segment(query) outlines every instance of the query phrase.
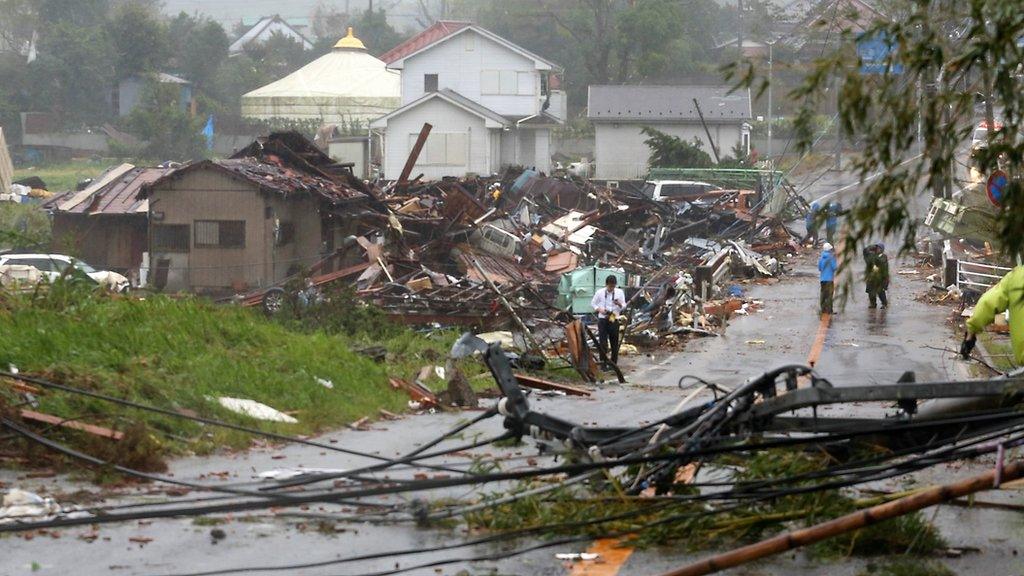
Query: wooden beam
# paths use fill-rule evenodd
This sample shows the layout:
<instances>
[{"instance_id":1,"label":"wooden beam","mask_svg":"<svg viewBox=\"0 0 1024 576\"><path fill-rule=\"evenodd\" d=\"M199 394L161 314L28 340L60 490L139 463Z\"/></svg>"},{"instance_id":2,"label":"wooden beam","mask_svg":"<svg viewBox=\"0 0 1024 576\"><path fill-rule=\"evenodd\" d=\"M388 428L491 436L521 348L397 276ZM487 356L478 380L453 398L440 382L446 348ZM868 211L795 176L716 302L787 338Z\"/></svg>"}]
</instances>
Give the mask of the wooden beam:
<instances>
[{"instance_id":1,"label":"wooden beam","mask_svg":"<svg viewBox=\"0 0 1024 576\"><path fill-rule=\"evenodd\" d=\"M22 419L34 421L81 431L97 436L119 441L124 437L123 433L102 427L83 423L43 413L23 409L19 412Z\"/></svg>"},{"instance_id":2,"label":"wooden beam","mask_svg":"<svg viewBox=\"0 0 1024 576\"><path fill-rule=\"evenodd\" d=\"M553 390L563 392L568 395L579 396L590 396L591 392L587 390L547 380L524 374L517 374L515 376L519 384L522 386L540 390Z\"/></svg>"}]
</instances>

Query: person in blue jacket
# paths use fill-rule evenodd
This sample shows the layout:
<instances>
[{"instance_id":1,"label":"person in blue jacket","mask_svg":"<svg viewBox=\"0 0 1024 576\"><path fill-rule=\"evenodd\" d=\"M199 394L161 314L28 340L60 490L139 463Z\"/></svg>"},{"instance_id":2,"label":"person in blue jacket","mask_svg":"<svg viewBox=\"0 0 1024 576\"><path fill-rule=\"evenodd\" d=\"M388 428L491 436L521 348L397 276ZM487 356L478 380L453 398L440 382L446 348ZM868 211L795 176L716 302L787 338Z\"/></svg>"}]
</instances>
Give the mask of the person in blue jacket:
<instances>
[{"instance_id":1,"label":"person in blue jacket","mask_svg":"<svg viewBox=\"0 0 1024 576\"><path fill-rule=\"evenodd\" d=\"M823 246L822 252L818 262L818 267L820 274L820 310L821 314L833 314L833 308L834 286L836 272L838 263L831 243L826 242Z\"/></svg>"},{"instance_id":2,"label":"person in blue jacket","mask_svg":"<svg viewBox=\"0 0 1024 576\"><path fill-rule=\"evenodd\" d=\"M817 202L813 202L805 218L806 234L803 240L803 244L809 244L812 246L816 246L818 242L818 233L820 226L820 206Z\"/></svg>"},{"instance_id":3,"label":"person in blue jacket","mask_svg":"<svg viewBox=\"0 0 1024 576\"><path fill-rule=\"evenodd\" d=\"M842 207L839 201L833 201L828 206L826 210L827 214L826 219L826 228L827 240L830 244L835 242L835 235L838 229L839 218L842 212Z\"/></svg>"}]
</instances>

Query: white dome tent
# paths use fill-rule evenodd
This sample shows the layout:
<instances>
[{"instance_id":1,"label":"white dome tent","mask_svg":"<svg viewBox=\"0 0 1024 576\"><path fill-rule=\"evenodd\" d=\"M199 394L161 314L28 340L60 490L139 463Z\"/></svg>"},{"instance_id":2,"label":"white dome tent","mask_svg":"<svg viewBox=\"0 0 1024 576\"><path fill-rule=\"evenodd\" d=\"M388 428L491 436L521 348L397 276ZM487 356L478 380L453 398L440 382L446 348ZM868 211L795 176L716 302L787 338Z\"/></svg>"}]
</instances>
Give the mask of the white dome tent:
<instances>
[{"instance_id":1,"label":"white dome tent","mask_svg":"<svg viewBox=\"0 0 1024 576\"><path fill-rule=\"evenodd\" d=\"M244 95L241 103L242 115L247 118L262 120L288 120L303 121L316 120L323 124L350 124L357 122L364 124L399 107L401 102L400 74L387 69L385 63L369 54L364 44L353 35L353 30L349 27L348 35L337 43L331 52L317 59L286 77Z\"/></svg>"}]
</instances>

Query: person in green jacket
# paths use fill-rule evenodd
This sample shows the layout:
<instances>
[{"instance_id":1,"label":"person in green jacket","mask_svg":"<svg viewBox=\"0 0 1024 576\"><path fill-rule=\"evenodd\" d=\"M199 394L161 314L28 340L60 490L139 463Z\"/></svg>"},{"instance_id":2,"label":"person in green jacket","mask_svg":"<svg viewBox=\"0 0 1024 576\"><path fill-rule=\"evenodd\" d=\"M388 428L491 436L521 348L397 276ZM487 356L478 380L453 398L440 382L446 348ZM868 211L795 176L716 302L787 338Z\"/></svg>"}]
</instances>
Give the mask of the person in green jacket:
<instances>
[{"instance_id":1,"label":"person in green jacket","mask_svg":"<svg viewBox=\"0 0 1024 576\"><path fill-rule=\"evenodd\" d=\"M964 359L969 359L976 342L977 335L993 322L995 315L1008 310L1011 344L1016 364L1024 367L1024 266L1017 266L1002 278L1000 282L984 293L975 306L973 314L967 322L967 331L960 352Z\"/></svg>"},{"instance_id":2,"label":"person in green jacket","mask_svg":"<svg viewBox=\"0 0 1024 576\"><path fill-rule=\"evenodd\" d=\"M874 309L880 300L882 309L887 308L887 290L890 280L888 259L884 252L884 244L878 243L864 249L863 253L866 267L865 272L866 289L869 299L869 308Z\"/></svg>"}]
</instances>

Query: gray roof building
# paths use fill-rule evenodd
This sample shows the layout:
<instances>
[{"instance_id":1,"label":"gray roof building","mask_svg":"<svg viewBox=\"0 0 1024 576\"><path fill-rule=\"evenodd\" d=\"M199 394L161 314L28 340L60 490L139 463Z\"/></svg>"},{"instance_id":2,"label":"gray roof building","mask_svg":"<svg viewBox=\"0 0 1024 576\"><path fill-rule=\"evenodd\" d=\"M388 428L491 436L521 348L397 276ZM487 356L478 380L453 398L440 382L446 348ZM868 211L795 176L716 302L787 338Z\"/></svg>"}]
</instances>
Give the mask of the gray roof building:
<instances>
[{"instance_id":1,"label":"gray roof building","mask_svg":"<svg viewBox=\"0 0 1024 576\"><path fill-rule=\"evenodd\" d=\"M591 121L646 122L684 122L699 121L699 115L693 100L697 99L705 119L708 123L719 122L744 122L752 119L750 94L747 88L730 93L731 87L723 85L717 86L697 85L681 86L633 85L595 85L589 87L588 102L588 117Z\"/></svg>"},{"instance_id":2,"label":"gray roof building","mask_svg":"<svg viewBox=\"0 0 1024 576\"><path fill-rule=\"evenodd\" d=\"M635 180L646 178L651 150L647 143L649 137L644 129L651 128L687 142L696 142L709 154L716 152L724 158L738 149L749 154L750 146L751 97L748 89L731 92L730 86L693 84L682 86L620 85L597 85L589 87L588 116L595 128L595 178L602 180ZM706 126L701 123L700 112L703 116Z\"/></svg>"}]
</instances>

